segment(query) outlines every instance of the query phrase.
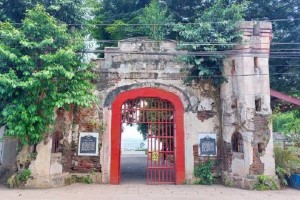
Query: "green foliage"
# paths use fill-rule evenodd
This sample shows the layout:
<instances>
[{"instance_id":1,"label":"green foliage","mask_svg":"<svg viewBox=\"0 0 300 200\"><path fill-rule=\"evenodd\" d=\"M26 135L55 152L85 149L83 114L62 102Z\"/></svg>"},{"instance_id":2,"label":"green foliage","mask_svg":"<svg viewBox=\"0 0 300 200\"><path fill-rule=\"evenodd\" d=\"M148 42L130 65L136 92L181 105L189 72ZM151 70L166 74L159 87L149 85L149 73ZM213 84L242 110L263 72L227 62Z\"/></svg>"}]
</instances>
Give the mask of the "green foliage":
<instances>
[{"instance_id":1,"label":"green foliage","mask_svg":"<svg viewBox=\"0 0 300 200\"><path fill-rule=\"evenodd\" d=\"M270 63L270 74L275 73L290 73L293 75L285 75L279 74L270 76L270 83L272 88L283 92L291 94L294 92L300 91L300 76L296 76L296 74L300 74L300 68L296 66L300 64L300 59L293 59L287 58L293 54L280 52L287 52L282 49L289 49L289 52L293 52L300 48L299 41L300 43L300 37L299 33L300 27L300 20L292 20L300 17L299 1L291 0L263 0L265 1L257 0L250 0L246 12L246 20L257 20L268 19L272 20L277 19L292 19L288 21L276 21L272 22L273 31L273 35L272 42L277 43L286 43L288 44L276 45L272 45L271 50L277 54L271 54ZM283 57L279 59L274 57L278 57L280 54Z\"/></svg>"},{"instance_id":2,"label":"green foliage","mask_svg":"<svg viewBox=\"0 0 300 200\"><path fill-rule=\"evenodd\" d=\"M210 6L214 4L215 1L210 0L210 1L189 0L188 1L178 0L164 0L163 2L165 3L169 10L175 18L176 22L180 22L185 23L194 22L197 17L198 16L194 14L196 13L198 13L202 10L206 9Z\"/></svg>"},{"instance_id":3,"label":"green foliage","mask_svg":"<svg viewBox=\"0 0 300 200\"><path fill-rule=\"evenodd\" d=\"M259 190L274 190L279 189L275 182L272 178L265 175L261 175L257 177L259 178L258 179L257 182L254 187L254 189Z\"/></svg>"},{"instance_id":4,"label":"green foliage","mask_svg":"<svg viewBox=\"0 0 300 200\"><path fill-rule=\"evenodd\" d=\"M183 42L200 43L207 43L211 44L217 42L224 43L224 46L214 45L200 46L195 44L188 46L184 46L187 50L210 51L220 51L232 48L229 44L239 39L239 35L236 31L236 22L245 20L286 19L292 19L289 21L273 21L273 42L291 43L293 44L276 45L271 46L271 51L279 51L270 56L270 74L271 72L270 80L272 88L292 94L300 90L300 76L294 75L300 73L300 68L295 66L300 65L299 59L288 59L288 53L282 54L284 48L294 50L299 49L300 36L299 32L300 28L300 20L292 20L300 17L299 2L294 0L263 0L265 1L257 0L211 0L207 1L191 0L187 1L177 0L160 0L159 5L168 8L168 13L174 17L174 23L179 23L173 30L168 27L167 31L172 33L166 36L169 39L175 39ZM143 8L150 3L150 0L139 1L131 0L105 0L101 1L93 0L97 2L95 5L93 24L114 24L116 20L121 20L127 25L131 23L136 24L140 23L139 18L142 14ZM223 81L222 73L222 56L216 56L204 57L199 56L183 58L185 61L195 66L191 72L191 75L203 79L211 79L211 76L216 75L212 80L217 84ZM93 36L98 39L112 39L116 37L105 30L108 25L97 25L93 27ZM144 30L139 29L140 26L127 26L123 32L122 39L128 37L139 36L143 34ZM282 76L281 74L274 75L274 73L291 73L291 75ZM101 49L110 44L101 44ZM280 54L284 58L277 59ZM211 22L223 22L221 23L209 23ZM186 24L188 23L198 23L196 24ZM148 30L147 35L151 33Z\"/></svg>"},{"instance_id":5,"label":"green foliage","mask_svg":"<svg viewBox=\"0 0 300 200\"><path fill-rule=\"evenodd\" d=\"M85 177L84 176L83 182L87 184L92 184L93 182L92 178L88 175Z\"/></svg>"},{"instance_id":6,"label":"green foliage","mask_svg":"<svg viewBox=\"0 0 300 200\"><path fill-rule=\"evenodd\" d=\"M163 126L159 123L154 123L157 122L172 122L173 120L172 116L169 112L161 111L157 110L157 106L158 104L157 99L153 98L147 98L140 101L141 102L137 102L135 103L137 104L132 107L139 108L139 116L140 116L143 123L138 123L137 128L138 132L142 134L144 140L146 140L149 133L151 132L152 135L162 135L166 133L166 130L169 130L168 134L169 136L173 135L174 127L173 123L166 124ZM127 118L131 118L135 115L131 115L131 116L127 114ZM167 141L160 141L166 144L169 142ZM133 121L136 119L131 119L129 120ZM132 106L132 105L128 105L128 106Z\"/></svg>"},{"instance_id":7,"label":"green foliage","mask_svg":"<svg viewBox=\"0 0 300 200\"><path fill-rule=\"evenodd\" d=\"M286 186L287 185L287 181L286 178L287 178L293 173L300 169L300 157L295 149L283 149L283 148L279 146L275 146L274 148L275 160L276 170L276 174L278 175L280 182L280 183L282 186Z\"/></svg>"},{"instance_id":8,"label":"green foliage","mask_svg":"<svg viewBox=\"0 0 300 200\"><path fill-rule=\"evenodd\" d=\"M273 130L276 132L280 132L285 134L295 139L295 142L299 142L300 144L300 110L296 110L290 111L283 113L276 109L273 113L272 117L273 123Z\"/></svg>"},{"instance_id":9,"label":"green foliage","mask_svg":"<svg viewBox=\"0 0 300 200\"><path fill-rule=\"evenodd\" d=\"M223 181L224 185L227 187L233 187L234 185L233 181L231 179L227 178L226 177Z\"/></svg>"},{"instance_id":10,"label":"green foliage","mask_svg":"<svg viewBox=\"0 0 300 200\"><path fill-rule=\"evenodd\" d=\"M148 5L148 3L140 4L133 3L132 0L108 2L105 0L99 3L99 10L94 12L95 16L94 23L112 23L112 25L107 25L95 26L93 37L100 39L121 39L134 36L146 35L150 38L155 40L170 39L176 39L184 43L192 43L188 46L182 46L182 48L191 51L221 51L233 48L232 42L240 42L240 34L237 30L238 22L242 21L246 7L246 3L237 3L236 1L216 0L203 2L194 0L188 1L162 1L154 0ZM223 82L222 72L223 60L224 56L191 56L182 58L185 62L195 67L190 71L191 79L190 81L198 77L202 79L211 79L217 85ZM130 23L138 23L142 26L131 26ZM104 48L107 44L101 44L100 48ZM184 22L191 22L197 24L187 24ZM203 46L202 43L212 44ZM224 45L216 45L216 43L221 43ZM212 21L221 23L211 23Z\"/></svg>"},{"instance_id":11,"label":"green foliage","mask_svg":"<svg viewBox=\"0 0 300 200\"><path fill-rule=\"evenodd\" d=\"M211 160L209 160L205 163L201 163L197 165L194 169L194 176L199 179L196 183L199 184L205 185L209 185L213 184L213 180L214 180L212 172L212 168L214 164L215 163Z\"/></svg>"},{"instance_id":12,"label":"green foliage","mask_svg":"<svg viewBox=\"0 0 300 200\"><path fill-rule=\"evenodd\" d=\"M122 39L129 37L139 36L141 35L140 26L124 26L122 30L122 26L120 26L120 22L126 24L135 24L139 23L138 16L142 14L143 9L145 5L149 4L150 0L137 1L135 0L113 0L115 1L108 0L96 1L98 0L93 0L93 9L91 13L94 17L89 21L93 26L90 27L93 37L100 40L113 40L117 38ZM106 46L112 46L115 44L109 43L100 43L100 48L104 48ZM107 27L116 27L112 31L111 28L107 29ZM123 31L123 34L119 33L120 29ZM104 25L98 25L102 23ZM118 33L114 33L115 30Z\"/></svg>"},{"instance_id":13,"label":"green foliage","mask_svg":"<svg viewBox=\"0 0 300 200\"><path fill-rule=\"evenodd\" d=\"M288 176L289 178L290 174L286 169L276 166L276 173L279 179L281 187L282 186L286 186L288 185L287 178Z\"/></svg>"},{"instance_id":14,"label":"green foliage","mask_svg":"<svg viewBox=\"0 0 300 200\"><path fill-rule=\"evenodd\" d=\"M142 28L141 28L144 34L146 35L151 39L158 41L165 39L165 36L170 33L170 28L171 24L173 21L172 17L168 14L168 12L166 8L162 8L162 6L160 5L158 0L152 0L150 4L144 8L143 13L139 18L140 23L142 24ZM166 25L169 24L169 26Z\"/></svg>"},{"instance_id":15,"label":"green foliage","mask_svg":"<svg viewBox=\"0 0 300 200\"><path fill-rule=\"evenodd\" d=\"M278 146L275 146L274 149L275 159L275 163L276 167L279 167L286 170L287 174L290 174L294 172L298 169L300 168L300 158L298 154L297 156L297 151L294 149L284 149Z\"/></svg>"},{"instance_id":16,"label":"green foliage","mask_svg":"<svg viewBox=\"0 0 300 200\"><path fill-rule=\"evenodd\" d=\"M71 175L71 178L70 176L67 180L66 178L66 183L70 185L70 184L79 183L92 184L93 182L93 180L90 175L82 176L75 175Z\"/></svg>"},{"instance_id":17,"label":"green foliage","mask_svg":"<svg viewBox=\"0 0 300 200\"><path fill-rule=\"evenodd\" d=\"M109 33L111 35L111 39L116 40L120 40L124 38L125 36L126 31L123 29L126 29L126 23L125 23L121 20L116 20L113 24L109 25L105 28L105 31Z\"/></svg>"},{"instance_id":18,"label":"green foliage","mask_svg":"<svg viewBox=\"0 0 300 200\"><path fill-rule=\"evenodd\" d=\"M25 183L26 185L27 180L30 178L31 172L29 169L25 169L23 170L19 172L18 172L10 177L7 181L8 184L10 188L14 188L17 187L17 188L24 185Z\"/></svg>"},{"instance_id":19,"label":"green foliage","mask_svg":"<svg viewBox=\"0 0 300 200\"><path fill-rule=\"evenodd\" d=\"M26 182L30 176L31 175L31 171L28 169L24 169L24 171L23 169L19 175L19 180L22 182Z\"/></svg>"},{"instance_id":20,"label":"green foliage","mask_svg":"<svg viewBox=\"0 0 300 200\"><path fill-rule=\"evenodd\" d=\"M174 30L178 32L180 37L180 41L184 43L191 43L181 47L190 51L222 51L227 50L233 47L232 43L239 42L241 41L241 34L238 30L239 22L243 20L243 13L247 5L243 4L232 3L228 4L227 1L221 0L217 0L214 4L198 13L195 22L198 25L184 24L180 23L175 26ZM193 70L191 72L191 76L200 77L200 79L212 79L216 85L221 83L225 80L222 76L223 60L224 56L220 55L213 56L191 56L183 58L185 62L194 66ZM211 77L216 75L220 77Z\"/></svg>"},{"instance_id":21,"label":"green foliage","mask_svg":"<svg viewBox=\"0 0 300 200\"><path fill-rule=\"evenodd\" d=\"M93 87L90 80L94 77L90 70L91 66L82 62L82 57L76 52L83 47L83 43L78 43L82 38L75 30L70 34L65 26L60 24L52 17L48 14L42 6L38 6L28 11L21 27L16 28L12 24L5 22L0 22L0 35L1 39L0 44L0 113L0 121L6 124L6 135L13 136L19 138L22 144L36 144L42 140L45 134L49 131L54 119L54 108L63 107L70 104L74 104L80 106L90 106L95 100L93 93Z\"/></svg>"},{"instance_id":22,"label":"green foliage","mask_svg":"<svg viewBox=\"0 0 300 200\"><path fill-rule=\"evenodd\" d=\"M147 138L148 130L149 127L147 123L139 123L137 128L138 132L142 134L144 140L148 139Z\"/></svg>"},{"instance_id":23,"label":"green foliage","mask_svg":"<svg viewBox=\"0 0 300 200\"><path fill-rule=\"evenodd\" d=\"M31 161L36 159L37 155L37 152L31 152L30 155L30 159Z\"/></svg>"},{"instance_id":24,"label":"green foliage","mask_svg":"<svg viewBox=\"0 0 300 200\"><path fill-rule=\"evenodd\" d=\"M50 0L52 1L46 0L1 0L0 7L0 21L9 21L16 22L20 23L25 17L26 10L32 9L39 4L39 5L43 5L48 13L56 18L56 19L66 23L74 24L83 23L85 19L84 19L87 9L87 3L91 0Z\"/></svg>"}]
</instances>

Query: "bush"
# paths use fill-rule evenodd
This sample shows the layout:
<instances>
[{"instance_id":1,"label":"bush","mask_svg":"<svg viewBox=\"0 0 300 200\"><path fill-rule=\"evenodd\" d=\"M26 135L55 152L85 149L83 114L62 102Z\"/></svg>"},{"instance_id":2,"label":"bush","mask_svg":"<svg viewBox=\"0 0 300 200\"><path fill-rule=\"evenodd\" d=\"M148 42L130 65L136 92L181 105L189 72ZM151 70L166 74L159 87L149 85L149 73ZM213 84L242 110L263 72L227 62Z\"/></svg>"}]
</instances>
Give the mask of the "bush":
<instances>
[{"instance_id":1,"label":"bush","mask_svg":"<svg viewBox=\"0 0 300 200\"><path fill-rule=\"evenodd\" d=\"M213 178L212 169L214 162L210 160L209 159L206 163L202 163L198 165L194 168L194 176L199 179L196 183L199 184L205 185L209 185L213 184Z\"/></svg>"},{"instance_id":2,"label":"bush","mask_svg":"<svg viewBox=\"0 0 300 200\"><path fill-rule=\"evenodd\" d=\"M278 188L275 182L272 178L265 175L260 175L258 178L258 182L255 184L254 189L259 190L274 190L278 189Z\"/></svg>"},{"instance_id":3,"label":"bush","mask_svg":"<svg viewBox=\"0 0 300 200\"><path fill-rule=\"evenodd\" d=\"M300 159L297 155L297 151L296 151L292 149L284 149L278 146L275 146L274 149L275 158L276 172L280 181L280 183L282 186L286 186L287 185L287 181L286 178L290 176L291 173L295 173L300 167Z\"/></svg>"},{"instance_id":4,"label":"bush","mask_svg":"<svg viewBox=\"0 0 300 200\"><path fill-rule=\"evenodd\" d=\"M10 177L7 181L8 184L10 188L15 188L15 187L19 188L20 186L24 186L29 178L31 174L31 171L29 169L25 169L23 170L19 172L18 172Z\"/></svg>"},{"instance_id":5,"label":"bush","mask_svg":"<svg viewBox=\"0 0 300 200\"><path fill-rule=\"evenodd\" d=\"M278 176L280 183L281 186L287 186L288 184L287 180L286 178L290 176L290 173L286 170L283 168L276 166L276 173Z\"/></svg>"},{"instance_id":6,"label":"bush","mask_svg":"<svg viewBox=\"0 0 300 200\"><path fill-rule=\"evenodd\" d=\"M68 185L75 183L79 183L92 184L93 182L93 180L91 176L89 175L86 176L82 175L83 176L76 175L72 175L67 179L65 180L66 184L70 184Z\"/></svg>"}]
</instances>

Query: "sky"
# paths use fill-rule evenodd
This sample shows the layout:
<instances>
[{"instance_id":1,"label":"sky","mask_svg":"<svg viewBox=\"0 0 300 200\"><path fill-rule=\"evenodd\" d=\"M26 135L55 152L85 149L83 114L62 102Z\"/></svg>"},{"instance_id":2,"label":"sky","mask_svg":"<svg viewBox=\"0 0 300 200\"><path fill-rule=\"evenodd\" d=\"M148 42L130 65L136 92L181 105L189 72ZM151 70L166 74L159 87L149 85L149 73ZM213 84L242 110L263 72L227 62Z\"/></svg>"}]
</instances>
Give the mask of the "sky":
<instances>
[{"instance_id":1,"label":"sky","mask_svg":"<svg viewBox=\"0 0 300 200\"><path fill-rule=\"evenodd\" d=\"M141 142L147 143L143 140L143 138L142 134L140 134L137 130L137 125L129 126L130 125L123 124L123 131L121 137L121 142L122 148L131 149L136 149L139 147L140 147Z\"/></svg>"},{"instance_id":2,"label":"sky","mask_svg":"<svg viewBox=\"0 0 300 200\"><path fill-rule=\"evenodd\" d=\"M140 134L137 130L137 125L132 125L134 126L125 125L124 123L123 128L124 128L122 134L122 141L127 142L141 142L143 141L143 137L142 134Z\"/></svg>"}]
</instances>

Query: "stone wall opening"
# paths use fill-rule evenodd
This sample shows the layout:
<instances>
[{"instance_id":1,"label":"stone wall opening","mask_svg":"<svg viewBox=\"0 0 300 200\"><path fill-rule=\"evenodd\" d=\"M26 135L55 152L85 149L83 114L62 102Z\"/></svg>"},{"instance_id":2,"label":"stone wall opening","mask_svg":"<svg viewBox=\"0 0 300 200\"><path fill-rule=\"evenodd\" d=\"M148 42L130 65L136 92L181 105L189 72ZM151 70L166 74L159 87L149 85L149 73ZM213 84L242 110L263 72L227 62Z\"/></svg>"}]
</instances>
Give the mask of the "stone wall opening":
<instances>
[{"instance_id":1,"label":"stone wall opening","mask_svg":"<svg viewBox=\"0 0 300 200\"><path fill-rule=\"evenodd\" d=\"M184 113L183 105L181 101L178 96L172 93L156 88L141 88L123 92L116 96L115 100L112 105L111 135L111 154L111 158L110 169L110 183L115 184L120 184L120 163L121 133L122 129L121 125L124 118L130 116L127 121L132 120L132 124L138 118L133 118L131 117L137 113L130 112L131 108L128 110L129 112L125 112L125 115L120 112L124 107L124 103L131 99L139 99L143 98L160 99L164 102L170 102L173 107L175 116L170 116L174 121L175 127L172 132L173 136L170 135L169 141L170 145L170 150L173 149L174 153L174 158L169 160L173 162L174 177L172 182L176 184L182 184L185 179L184 142L183 119L183 111ZM162 152L166 153L170 151L167 151L162 148L157 151L152 151L150 156L153 157L153 153ZM156 102L159 104L160 100ZM166 156L166 158L171 156ZM173 139L170 137L174 137Z\"/></svg>"},{"instance_id":2,"label":"stone wall opening","mask_svg":"<svg viewBox=\"0 0 300 200\"><path fill-rule=\"evenodd\" d=\"M175 169L176 161L174 151L175 147L174 142L175 135L174 122L175 116L174 107L172 103L166 100L159 98L138 98L134 99L128 99L122 106L121 112L122 118L122 139L124 140L121 145L122 149L122 164L121 168L122 176L122 183L125 177L126 181L134 179L140 182L145 182L146 179L147 184L156 184L175 183ZM145 140L147 151L137 151L140 147L134 145L133 140L142 137ZM131 136L130 140L127 138Z\"/></svg>"},{"instance_id":3,"label":"stone wall opening","mask_svg":"<svg viewBox=\"0 0 300 200\"><path fill-rule=\"evenodd\" d=\"M235 132L232 136L231 143L232 141L232 151L235 152L243 153L244 151L243 142L243 138L241 134L237 132Z\"/></svg>"}]
</instances>

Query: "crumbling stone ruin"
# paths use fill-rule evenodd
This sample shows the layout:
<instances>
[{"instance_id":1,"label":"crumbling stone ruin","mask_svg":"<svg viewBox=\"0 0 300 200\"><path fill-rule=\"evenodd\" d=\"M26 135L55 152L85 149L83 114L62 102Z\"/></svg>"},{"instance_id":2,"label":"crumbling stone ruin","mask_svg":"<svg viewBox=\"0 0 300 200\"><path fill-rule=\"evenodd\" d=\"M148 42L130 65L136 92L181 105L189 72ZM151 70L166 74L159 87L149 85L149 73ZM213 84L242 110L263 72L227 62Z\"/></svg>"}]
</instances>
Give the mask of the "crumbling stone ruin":
<instances>
[{"instance_id":1,"label":"crumbling stone ruin","mask_svg":"<svg viewBox=\"0 0 300 200\"><path fill-rule=\"evenodd\" d=\"M184 81L191 66L187 65L178 58L187 52L178 49L175 41L167 41L157 42L142 38L133 38L119 41L118 47L107 47L104 54L104 58L95 60L95 71L98 76L96 83L97 89L95 93L99 98L99 103L92 108L79 108L72 106L67 110L56 109L56 123L46 142L37 145L37 158L28 166L32 171L33 179L27 182L27 187L52 187L64 185L70 182L72 176L89 176L96 182L120 184L120 144L121 126L124 116L121 111L126 102L141 98L154 98L169 102L174 112L171 119L174 126L172 130L172 144L168 149L173 152L171 161L174 166L174 184L192 183L194 179L193 171L195 166L209 159L216 160L218 164L214 170L222 179L224 184L245 189L253 189L257 176L261 174L276 178L271 127L269 116L271 115L269 77L269 53L272 31L270 23L264 22L245 22L240 25L244 35L245 44L238 46L234 52L224 60L224 75L228 81L222 84L220 88L214 87L209 81L200 81L187 84ZM97 146L100 153L90 156L79 155L80 144L79 139L80 133L97 133Z\"/></svg>"}]
</instances>

